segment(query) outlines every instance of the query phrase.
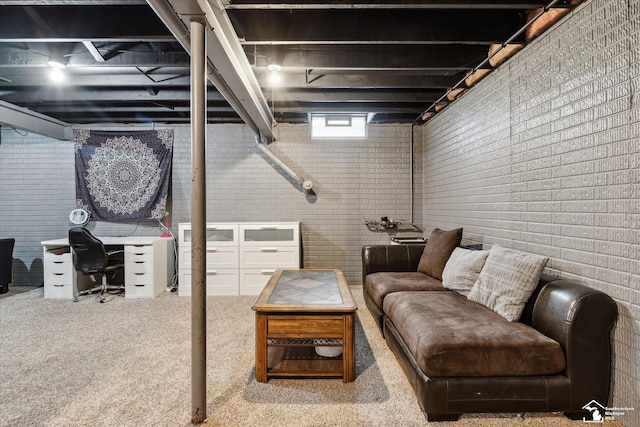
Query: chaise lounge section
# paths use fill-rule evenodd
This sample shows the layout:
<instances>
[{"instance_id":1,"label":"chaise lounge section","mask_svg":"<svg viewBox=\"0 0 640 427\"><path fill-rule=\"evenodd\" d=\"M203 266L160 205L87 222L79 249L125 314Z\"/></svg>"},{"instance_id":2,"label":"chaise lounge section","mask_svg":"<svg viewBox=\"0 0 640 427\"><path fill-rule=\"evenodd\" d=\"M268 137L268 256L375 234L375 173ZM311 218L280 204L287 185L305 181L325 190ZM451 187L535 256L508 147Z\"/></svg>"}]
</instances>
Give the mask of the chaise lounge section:
<instances>
[{"instance_id":1,"label":"chaise lounge section","mask_svg":"<svg viewBox=\"0 0 640 427\"><path fill-rule=\"evenodd\" d=\"M614 301L604 293L573 282L541 274L546 258L530 274L535 280L515 318L495 307L491 309L479 302L478 290L452 289L443 285L443 273L449 274L455 257L457 274L481 284L500 259L496 254L528 260L528 255L495 246L492 251L472 251L458 248L463 230L446 232L436 229L426 244L365 246L362 250L364 299L413 388L419 404L429 421L457 420L462 413L529 412L563 412L572 419L591 419L584 406L594 400L604 406L608 403L611 366L611 349L610 332L617 316L617 308ZM476 272L470 273L463 265L466 259ZM427 257L435 260L429 270Z\"/></svg>"}]
</instances>

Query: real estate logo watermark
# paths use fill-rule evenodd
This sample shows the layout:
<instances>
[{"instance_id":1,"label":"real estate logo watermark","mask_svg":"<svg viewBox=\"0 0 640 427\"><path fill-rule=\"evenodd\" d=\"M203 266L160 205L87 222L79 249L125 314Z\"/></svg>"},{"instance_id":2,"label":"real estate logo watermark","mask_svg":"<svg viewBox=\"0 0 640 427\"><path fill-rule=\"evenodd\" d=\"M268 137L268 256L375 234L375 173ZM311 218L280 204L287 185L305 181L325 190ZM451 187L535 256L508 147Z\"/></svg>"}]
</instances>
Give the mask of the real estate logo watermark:
<instances>
[{"instance_id":1,"label":"real estate logo watermark","mask_svg":"<svg viewBox=\"0 0 640 427\"><path fill-rule=\"evenodd\" d=\"M614 420L615 417L624 415L628 412L634 410L634 408L622 407L607 407L594 400L592 400L581 408L590 412L590 416L583 417L583 422L594 423L604 423L605 420Z\"/></svg>"}]
</instances>

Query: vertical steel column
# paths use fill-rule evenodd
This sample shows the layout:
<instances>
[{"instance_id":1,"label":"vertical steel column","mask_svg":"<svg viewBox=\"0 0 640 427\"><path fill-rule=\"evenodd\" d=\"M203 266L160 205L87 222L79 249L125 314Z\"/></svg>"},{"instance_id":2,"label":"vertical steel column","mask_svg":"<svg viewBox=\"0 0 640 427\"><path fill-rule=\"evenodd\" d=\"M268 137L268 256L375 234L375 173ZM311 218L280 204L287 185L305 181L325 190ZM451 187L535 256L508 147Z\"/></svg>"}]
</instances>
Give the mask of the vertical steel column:
<instances>
[{"instance_id":1,"label":"vertical steel column","mask_svg":"<svg viewBox=\"0 0 640 427\"><path fill-rule=\"evenodd\" d=\"M192 319L192 423L201 423L207 418L206 409L206 186L205 182L206 152L206 88L207 82L206 69L205 24L203 16L201 19L192 19L190 24L191 42L191 128L192 150L192 252L191 283L192 295L191 299Z\"/></svg>"}]
</instances>

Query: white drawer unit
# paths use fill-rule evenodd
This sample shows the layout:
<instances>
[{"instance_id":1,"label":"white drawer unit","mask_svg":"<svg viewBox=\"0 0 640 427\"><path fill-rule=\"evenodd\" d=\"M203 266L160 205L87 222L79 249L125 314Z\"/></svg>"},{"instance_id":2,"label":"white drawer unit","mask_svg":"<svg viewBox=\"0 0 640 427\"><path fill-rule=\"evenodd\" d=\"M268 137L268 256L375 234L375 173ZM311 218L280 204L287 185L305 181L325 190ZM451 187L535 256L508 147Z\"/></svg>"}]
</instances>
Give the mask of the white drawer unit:
<instances>
[{"instance_id":1,"label":"white drawer unit","mask_svg":"<svg viewBox=\"0 0 640 427\"><path fill-rule=\"evenodd\" d=\"M164 291L170 278L167 277L166 269L162 264L172 262L168 249L168 245L163 244L163 239L149 244L137 244L127 245L124 247L125 279L125 298L153 298Z\"/></svg>"},{"instance_id":2,"label":"white drawer unit","mask_svg":"<svg viewBox=\"0 0 640 427\"><path fill-rule=\"evenodd\" d=\"M206 250L207 268L237 268L238 264L238 248L225 246L217 247L211 247L207 246ZM189 269L191 268L191 248L189 247L180 249L180 268Z\"/></svg>"},{"instance_id":3,"label":"white drawer unit","mask_svg":"<svg viewBox=\"0 0 640 427\"><path fill-rule=\"evenodd\" d=\"M206 228L206 238L207 246L226 246L237 247L238 243L238 225L229 223L207 223ZM192 231L190 223L179 223L179 243L186 244L190 244L192 240Z\"/></svg>"},{"instance_id":4,"label":"white drawer unit","mask_svg":"<svg viewBox=\"0 0 640 427\"><path fill-rule=\"evenodd\" d=\"M124 260L125 264L125 298L151 298L155 297L153 285L154 281L154 276L153 249L152 245L133 245L124 247L125 256Z\"/></svg>"},{"instance_id":5,"label":"white drawer unit","mask_svg":"<svg viewBox=\"0 0 640 427\"><path fill-rule=\"evenodd\" d=\"M267 284L273 273L275 273L276 269L249 269L240 269L240 290L239 288L240 295L258 295Z\"/></svg>"},{"instance_id":6,"label":"white drawer unit","mask_svg":"<svg viewBox=\"0 0 640 427\"><path fill-rule=\"evenodd\" d=\"M73 298L73 284L75 271L72 262L72 255L69 248L58 248L49 250L44 248L43 258L44 282L44 298Z\"/></svg>"},{"instance_id":7,"label":"white drawer unit","mask_svg":"<svg viewBox=\"0 0 640 427\"><path fill-rule=\"evenodd\" d=\"M206 227L206 243L207 295L255 295L259 294L273 272L280 268L300 268L300 225L297 221L288 223L208 223ZM191 295L191 268L192 264L191 241L191 223L181 223L179 227L179 295L184 296ZM235 270L235 274L231 275L229 270Z\"/></svg>"},{"instance_id":8,"label":"white drawer unit","mask_svg":"<svg viewBox=\"0 0 640 427\"><path fill-rule=\"evenodd\" d=\"M206 295L238 295L238 269L208 269L206 273ZM179 287L179 296L191 296L191 271L181 274L180 278L188 281L189 286Z\"/></svg>"},{"instance_id":9,"label":"white drawer unit","mask_svg":"<svg viewBox=\"0 0 640 427\"><path fill-rule=\"evenodd\" d=\"M275 223L271 224L259 223L246 223L240 225L240 246L299 246L299 223Z\"/></svg>"},{"instance_id":10,"label":"white drawer unit","mask_svg":"<svg viewBox=\"0 0 640 427\"><path fill-rule=\"evenodd\" d=\"M207 223L205 234L206 243L207 295L237 295L238 279L238 225L231 223ZM191 278L192 256L191 246L192 238L192 229L190 223L179 223L179 280L178 295L183 296L191 296Z\"/></svg>"},{"instance_id":11,"label":"white drawer unit","mask_svg":"<svg viewBox=\"0 0 640 427\"><path fill-rule=\"evenodd\" d=\"M240 251L240 268L273 268L273 266L278 266L278 268L299 268L299 251L297 247L293 246L271 246L269 247L243 247Z\"/></svg>"}]
</instances>

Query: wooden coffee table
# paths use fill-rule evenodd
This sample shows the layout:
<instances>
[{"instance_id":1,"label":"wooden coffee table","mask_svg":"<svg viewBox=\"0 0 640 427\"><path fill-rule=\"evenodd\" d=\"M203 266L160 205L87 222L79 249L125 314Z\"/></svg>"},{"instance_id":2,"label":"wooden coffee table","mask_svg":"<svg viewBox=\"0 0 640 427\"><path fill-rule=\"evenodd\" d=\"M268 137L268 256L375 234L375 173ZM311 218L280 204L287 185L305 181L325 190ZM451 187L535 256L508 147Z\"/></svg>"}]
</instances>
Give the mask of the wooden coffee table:
<instances>
[{"instance_id":1,"label":"wooden coffee table","mask_svg":"<svg viewBox=\"0 0 640 427\"><path fill-rule=\"evenodd\" d=\"M299 270L277 270L273 275L252 308L256 313L256 381L265 382L272 377L342 377L344 382L352 382L355 378L355 336L354 319L357 306L342 272L336 269L303 269ZM316 354L315 346L332 347L342 347L342 355L335 357L323 357Z\"/></svg>"}]
</instances>

